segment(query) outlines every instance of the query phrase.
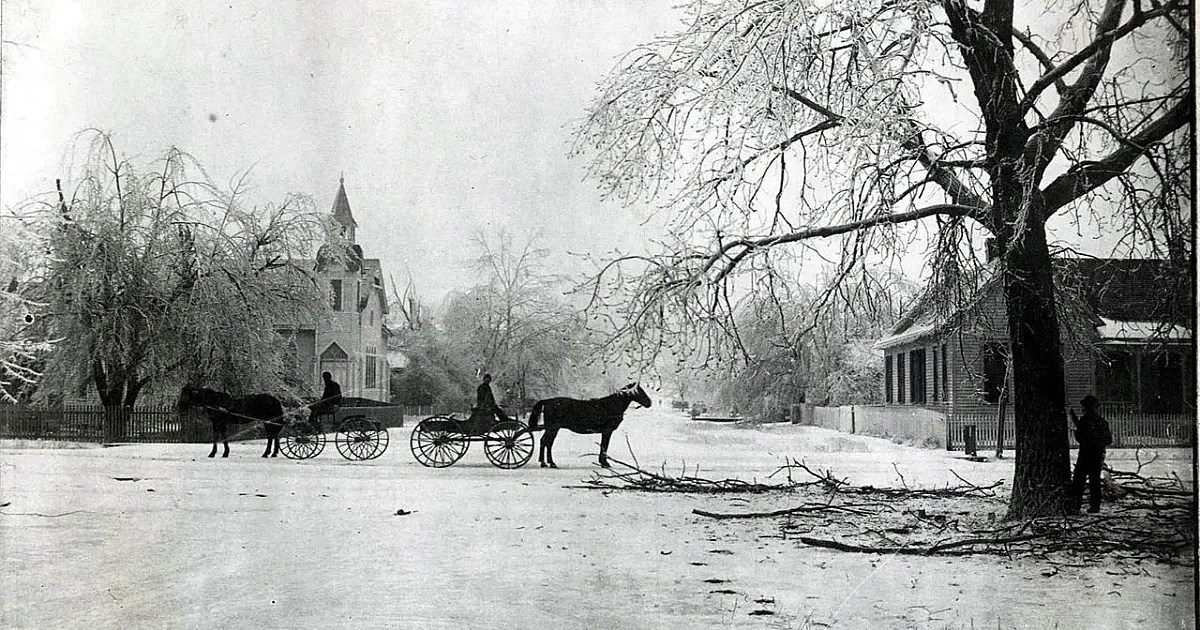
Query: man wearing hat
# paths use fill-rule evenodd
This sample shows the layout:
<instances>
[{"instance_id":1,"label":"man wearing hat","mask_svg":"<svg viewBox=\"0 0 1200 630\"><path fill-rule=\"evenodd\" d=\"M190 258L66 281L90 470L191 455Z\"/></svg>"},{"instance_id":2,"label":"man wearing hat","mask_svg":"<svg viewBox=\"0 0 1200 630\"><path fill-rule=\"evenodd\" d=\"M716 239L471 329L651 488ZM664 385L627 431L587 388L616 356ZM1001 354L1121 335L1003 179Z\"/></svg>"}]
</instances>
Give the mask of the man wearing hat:
<instances>
[{"instance_id":1,"label":"man wearing hat","mask_svg":"<svg viewBox=\"0 0 1200 630\"><path fill-rule=\"evenodd\" d=\"M1086 395L1080 403L1084 411L1082 416L1076 416L1074 409L1070 409L1070 416L1076 428L1075 433L1076 439L1079 444L1079 452L1072 481L1072 512L1077 512L1082 499L1085 483L1089 491L1089 513L1098 513L1100 508L1102 484L1101 474L1107 446L1111 444L1113 440L1108 422L1098 413L1099 401L1094 395Z\"/></svg>"}]
</instances>

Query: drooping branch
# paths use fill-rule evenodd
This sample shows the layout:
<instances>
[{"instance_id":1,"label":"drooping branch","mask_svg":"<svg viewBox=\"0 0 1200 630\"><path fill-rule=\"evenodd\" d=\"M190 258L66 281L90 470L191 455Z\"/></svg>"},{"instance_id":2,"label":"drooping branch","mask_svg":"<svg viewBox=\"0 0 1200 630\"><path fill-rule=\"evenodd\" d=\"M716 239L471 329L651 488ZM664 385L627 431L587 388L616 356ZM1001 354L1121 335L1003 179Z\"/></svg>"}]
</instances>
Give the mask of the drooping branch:
<instances>
[{"instance_id":1,"label":"drooping branch","mask_svg":"<svg viewBox=\"0 0 1200 630\"><path fill-rule=\"evenodd\" d=\"M743 238L731 240L720 246L701 269L705 272L713 268L723 259L727 259L726 264L722 265L717 280L729 274L741 261L754 252L780 245L813 239L840 235L886 225L895 225L919 220L934 216L956 216L977 217L981 207L956 204L936 204L907 212L876 216L838 225L804 229L784 234L755 238Z\"/></svg>"}]
</instances>

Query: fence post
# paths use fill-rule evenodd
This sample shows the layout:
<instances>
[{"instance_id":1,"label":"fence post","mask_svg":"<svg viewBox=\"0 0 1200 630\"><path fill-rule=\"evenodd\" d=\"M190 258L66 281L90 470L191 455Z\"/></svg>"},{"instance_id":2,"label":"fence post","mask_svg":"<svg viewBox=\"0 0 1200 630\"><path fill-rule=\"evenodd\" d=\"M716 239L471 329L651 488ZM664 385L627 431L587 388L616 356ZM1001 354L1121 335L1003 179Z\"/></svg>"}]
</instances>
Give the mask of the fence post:
<instances>
[{"instance_id":1,"label":"fence post","mask_svg":"<svg viewBox=\"0 0 1200 630\"><path fill-rule=\"evenodd\" d=\"M965 425L963 428L963 436L965 447L965 453L969 456L973 457L977 456L976 427L975 425Z\"/></svg>"},{"instance_id":2,"label":"fence post","mask_svg":"<svg viewBox=\"0 0 1200 630\"><path fill-rule=\"evenodd\" d=\"M106 443L116 442L117 437L117 426L119 419L117 415L118 407L104 406L103 409L102 434L102 441Z\"/></svg>"}]
</instances>

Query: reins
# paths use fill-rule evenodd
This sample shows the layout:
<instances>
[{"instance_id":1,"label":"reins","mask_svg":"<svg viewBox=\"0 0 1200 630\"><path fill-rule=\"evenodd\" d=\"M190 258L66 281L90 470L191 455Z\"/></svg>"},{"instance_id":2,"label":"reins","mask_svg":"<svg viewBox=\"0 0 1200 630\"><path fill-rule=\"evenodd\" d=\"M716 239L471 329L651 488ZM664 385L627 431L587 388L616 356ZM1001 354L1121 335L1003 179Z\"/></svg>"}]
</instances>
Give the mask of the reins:
<instances>
[{"instance_id":1,"label":"reins","mask_svg":"<svg viewBox=\"0 0 1200 630\"><path fill-rule=\"evenodd\" d=\"M282 419L291 415L291 411L285 411L282 415L267 419L248 416L220 407L214 407L207 405L198 405L198 407L207 411L216 411L250 421L261 422L271 424L288 424ZM294 409L302 409L306 408L310 409L315 405L319 404L328 400L333 397L329 397L307 405L302 405Z\"/></svg>"},{"instance_id":2,"label":"reins","mask_svg":"<svg viewBox=\"0 0 1200 630\"><path fill-rule=\"evenodd\" d=\"M219 407L213 407L206 405L201 405L198 407L208 412L217 411L232 416L242 418L249 421L269 423L270 424L287 424L281 421L281 420L289 415L288 412L270 419L265 419L248 416Z\"/></svg>"}]
</instances>

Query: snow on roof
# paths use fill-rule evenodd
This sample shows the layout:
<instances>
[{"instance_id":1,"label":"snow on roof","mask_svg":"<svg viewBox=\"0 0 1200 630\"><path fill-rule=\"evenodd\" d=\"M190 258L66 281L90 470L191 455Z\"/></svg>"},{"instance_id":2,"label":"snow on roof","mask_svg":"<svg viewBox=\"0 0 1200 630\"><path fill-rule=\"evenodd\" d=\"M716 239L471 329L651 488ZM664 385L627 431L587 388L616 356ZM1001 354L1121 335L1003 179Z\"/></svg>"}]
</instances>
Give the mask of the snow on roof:
<instances>
[{"instance_id":1,"label":"snow on roof","mask_svg":"<svg viewBox=\"0 0 1200 630\"><path fill-rule=\"evenodd\" d=\"M1101 317L1102 324L1096 328L1103 343L1140 342L1153 339L1164 341L1177 340L1190 340L1192 336L1191 331L1181 326L1164 322L1142 321L1121 321Z\"/></svg>"},{"instance_id":2,"label":"snow on roof","mask_svg":"<svg viewBox=\"0 0 1200 630\"><path fill-rule=\"evenodd\" d=\"M874 343L872 347L876 349L885 349L901 345L911 341L915 341L919 339L935 332L937 326L932 323L924 323L909 327L901 333L882 338Z\"/></svg>"}]
</instances>

